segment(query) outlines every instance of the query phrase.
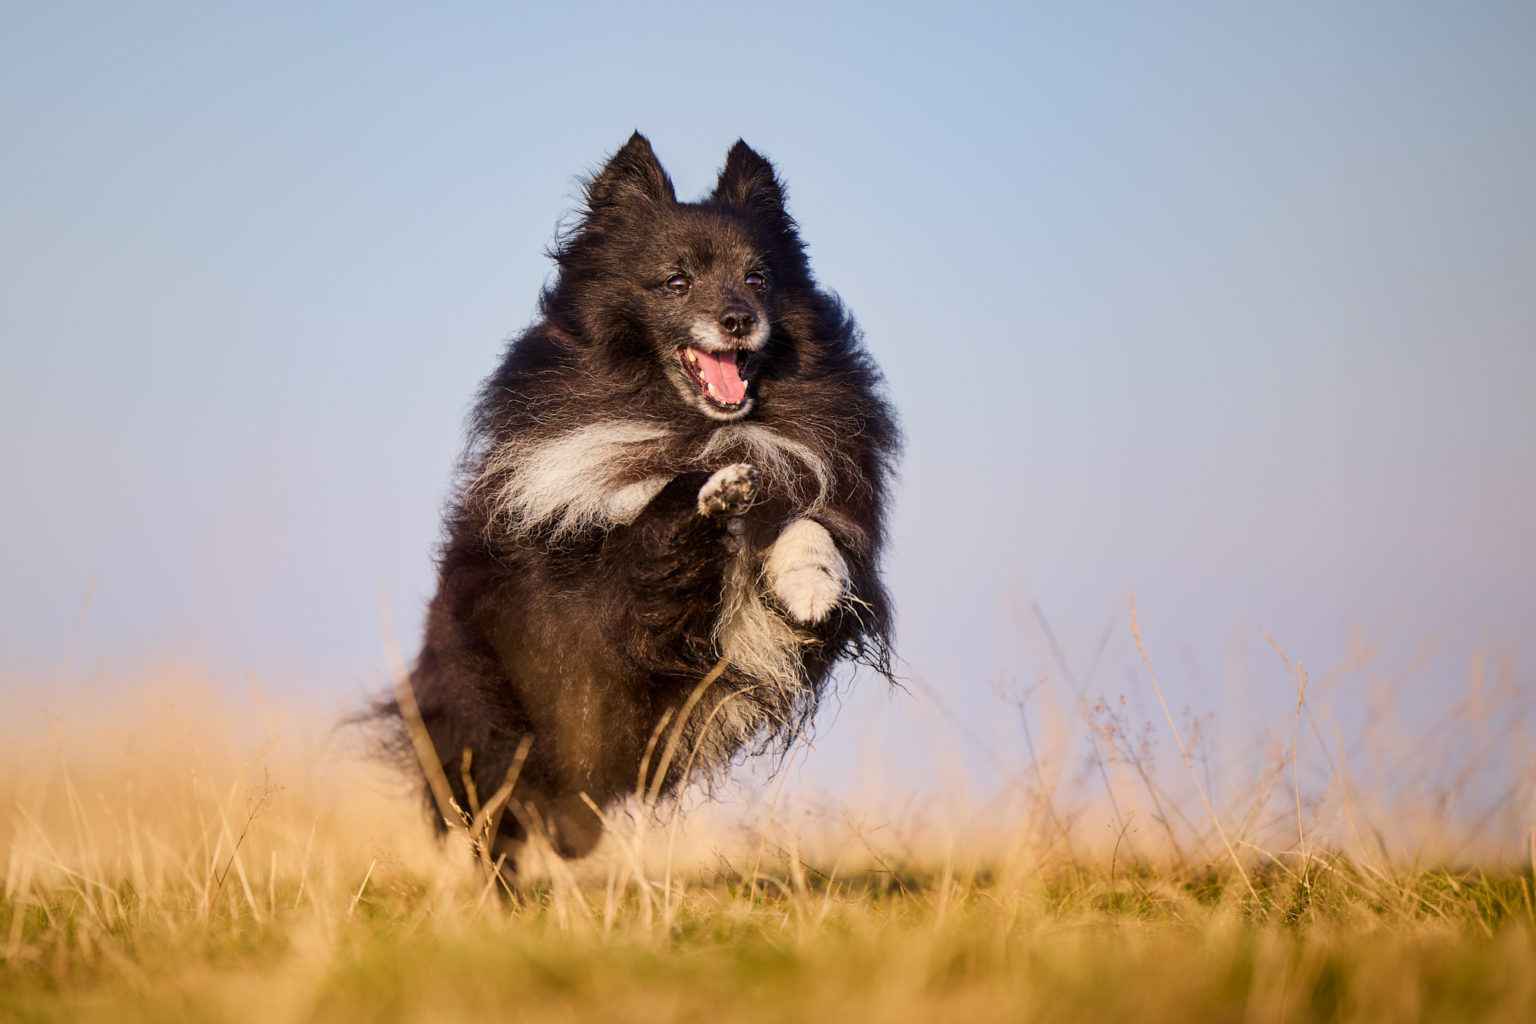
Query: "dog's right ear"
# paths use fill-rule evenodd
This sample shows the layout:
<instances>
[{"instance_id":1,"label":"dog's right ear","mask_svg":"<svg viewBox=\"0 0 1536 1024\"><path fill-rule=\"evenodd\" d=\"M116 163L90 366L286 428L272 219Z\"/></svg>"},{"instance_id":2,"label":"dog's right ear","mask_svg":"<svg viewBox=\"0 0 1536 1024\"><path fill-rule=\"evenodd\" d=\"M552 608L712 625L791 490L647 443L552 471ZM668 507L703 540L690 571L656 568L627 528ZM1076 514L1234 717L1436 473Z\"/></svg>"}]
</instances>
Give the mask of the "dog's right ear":
<instances>
[{"instance_id":1,"label":"dog's right ear","mask_svg":"<svg viewBox=\"0 0 1536 1024\"><path fill-rule=\"evenodd\" d=\"M712 197L714 201L762 213L784 215L784 190L770 162L748 146L743 140L738 140L729 152Z\"/></svg>"},{"instance_id":2,"label":"dog's right ear","mask_svg":"<svg viewBox=\"0 0 1536 1024\"><path fill-rule=\"evenodd\" d=\"M636 202L674 203L676 199L673 184L659 162L647 138L636 130L621 149L614 154L601 171L589 180L586 187L588 210L594 214Z\"/></svg>"}]
</instances>

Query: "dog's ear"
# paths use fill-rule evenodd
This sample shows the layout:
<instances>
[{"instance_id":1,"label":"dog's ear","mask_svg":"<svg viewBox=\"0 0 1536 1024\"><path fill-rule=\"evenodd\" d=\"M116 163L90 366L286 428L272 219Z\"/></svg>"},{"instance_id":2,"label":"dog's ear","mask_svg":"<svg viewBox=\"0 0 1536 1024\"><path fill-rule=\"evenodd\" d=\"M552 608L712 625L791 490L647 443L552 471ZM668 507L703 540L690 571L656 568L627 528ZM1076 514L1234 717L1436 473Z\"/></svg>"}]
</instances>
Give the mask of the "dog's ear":
<instances>
[{"instance_id":1,"label":"dog's ear","mask_svg":"<svg viewBox=\"0 0 1536 1024\"><path fill-rule=\"evenodd\" d=\"M744 141L738 140L728 153L726 162L712 195L714 201L760 213L784 216L784 189L769 161L748 146Z\"/></svg>"},{"instance_id":2,"label":"dog's ear","mask_svg":"<svg viewBox=\"0 0 1536 1024\"><path fill-rule=\"evenodd\" d=\"M676 199L673 184L659 162L647 138L636 130L621 149L614 154L601 171L589 180L586 188L588 209L593 213L635 202L675 203Z\"/></svg>"}]
</instances>

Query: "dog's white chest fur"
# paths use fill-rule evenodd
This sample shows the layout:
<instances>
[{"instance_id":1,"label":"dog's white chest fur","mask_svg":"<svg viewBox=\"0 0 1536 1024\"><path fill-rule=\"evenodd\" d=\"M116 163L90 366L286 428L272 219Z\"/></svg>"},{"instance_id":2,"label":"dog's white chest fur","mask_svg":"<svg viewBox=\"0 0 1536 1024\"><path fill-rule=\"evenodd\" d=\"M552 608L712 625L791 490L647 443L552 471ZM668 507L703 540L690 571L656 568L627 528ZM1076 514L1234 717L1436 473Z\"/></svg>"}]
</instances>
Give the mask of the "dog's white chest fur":
<instances>
[{"instance_id":1,"label":"dog's white chest fur","mask_svg":"<svg viewBox=\"0 0 1536 1024\"><path fill-rule=\"evenodd\" d=\"M659 426L636 421L609 420L583 426L551 438L529 441L510 441L487 453L480 475L474 486L489 489L494 521L514 534L525 536L546 527L557 544L591 530L603 531L632 522L671 479L671 475L647 473L644 468L653 449L667 441L670 432Z\"/></svg>"},{"instance_id":2,"label":"dog's white chest fur","mask_svg":"<svg viewBox=\"0 0 1536 1024\"><path fill-rule=\"evenodd\" d=\"M547 528L555 542L567 541L589 530L603 531L631 523L676 474L655 468L669 462L700 468L735 462L751 463L774 486L779 487L810 516L822 508L833 486L833 467L811 447L757 423L732 423L713 431L698 450L677 452L673 433L662 424L636 420L606 420L573 429L552 438L506 441L486 454L474 488L486 491L495 523L521 537Z\"/></svg>"}]
</instances>

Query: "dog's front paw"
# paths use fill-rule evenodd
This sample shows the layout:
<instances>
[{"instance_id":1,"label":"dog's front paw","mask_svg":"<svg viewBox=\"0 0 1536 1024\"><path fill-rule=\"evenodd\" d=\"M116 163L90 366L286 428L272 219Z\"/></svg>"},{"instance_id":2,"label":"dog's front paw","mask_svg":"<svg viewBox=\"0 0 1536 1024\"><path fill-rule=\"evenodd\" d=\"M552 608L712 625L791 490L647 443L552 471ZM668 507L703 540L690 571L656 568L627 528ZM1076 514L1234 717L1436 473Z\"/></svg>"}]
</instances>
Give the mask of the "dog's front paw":
<instances>
[{"instance_id":1,"label":"dog's front paw","mask_svg":"<svg viewBox=\"0 0 1536 1024\"><path fill-rule=\"evenodd\" d=\"M820 623L838 603L847 589L848 575L847 565L830 534L822 525L810 519L799 519L785 526L767 556L764 569L767 582L777 600L796 621L806 624Z\"/></svg>"},{"instance_id":2,"label":"dog's front paw","mask_svg":"<svg viewBox=\"0 0 1536 1024\"><path fill-rule=\"evenodd\" d=\"M709 478L699 492L698 507L700 514L710 518L721 519L739 516L747 511L757 493L758 475L754 467L744 462L723 467Z\"/></svg>"}]
</instances>

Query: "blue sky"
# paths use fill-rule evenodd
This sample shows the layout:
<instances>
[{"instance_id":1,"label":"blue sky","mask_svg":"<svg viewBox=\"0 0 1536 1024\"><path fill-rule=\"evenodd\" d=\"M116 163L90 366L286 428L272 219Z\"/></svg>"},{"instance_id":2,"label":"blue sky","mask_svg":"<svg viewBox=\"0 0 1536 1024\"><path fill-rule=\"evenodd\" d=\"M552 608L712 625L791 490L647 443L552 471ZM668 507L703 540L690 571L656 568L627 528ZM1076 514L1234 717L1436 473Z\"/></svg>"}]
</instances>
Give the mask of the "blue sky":
<instances>
[{"instance_id":1,"label":"blue sky","mask_svg":"<svg viewBox=\"0 0 1536 1024\"><path fill-rule=\"evenodd\" d=\"M983 736L1000 727L989 680L1058 673L1029 608L1039 602L1080 674L1114 620L1103 693L1132 689L1123 604L1131 589L1175 702L1259 718L1290 700L1258 627L1318 667L1340 660L1351 628L1403 652L1441 643L1406 695L1427 709L1457 693L1478 642L1515 653L1529 695L1536 601L1536 90L1536 9L1527 4L559 6L227 5L9 4L0 21L0 679L53 682L66 659L82 679L182 656L278 692L344 703L383 679L379 595L388 594L407 649L432 586L431 553L470 395L532 311L556 223L577 197L576 180L638 128L649 135L683 194L702 194L738 136L777 162L821 279L848 300L886 372L909 439L889 563L913 698L855 691L825 744L858 738L849 718L896 713L909 729L933 728L932 693Z\"/></svg>"}]
</instances>

